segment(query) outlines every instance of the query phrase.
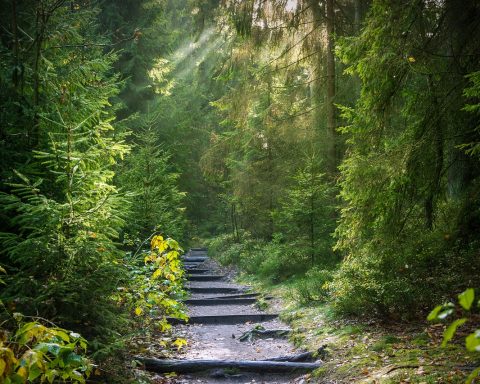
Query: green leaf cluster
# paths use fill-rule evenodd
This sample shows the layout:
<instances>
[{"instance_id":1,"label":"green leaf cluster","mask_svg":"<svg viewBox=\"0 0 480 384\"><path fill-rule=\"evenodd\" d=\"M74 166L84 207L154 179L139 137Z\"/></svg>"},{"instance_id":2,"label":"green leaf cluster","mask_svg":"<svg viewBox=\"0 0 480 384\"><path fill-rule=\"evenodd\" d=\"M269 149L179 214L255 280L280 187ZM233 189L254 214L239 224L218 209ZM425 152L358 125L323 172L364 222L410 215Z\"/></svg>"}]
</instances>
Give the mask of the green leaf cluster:
<instances>
[{"instance_id":1,"label":"green leaf cluster","mask_svg":"<svg viewBox=\"0 0 480 384\"><path fill-rule=\"evenodd\" d=\"M453 320L444 331L442 345L444 347L452 340L456 333L458 328L462 326L466 323L473 320L472 311L476 309L480 308L480 300L475 304L475 291L473 288L469 288L458 295L458 303L463 310L463 317ZM436 306L430 313L427 318L428 321L442 321L446 319L450 316L455 313L455 304L450 302L446 304ZM475 353L480 352L480 329L476 329L465 337L465 347L467 351ZM469 374L466 380L467 384L474 382L480 373L480 367L477 367Z\"/></svg>"}]
</instances>

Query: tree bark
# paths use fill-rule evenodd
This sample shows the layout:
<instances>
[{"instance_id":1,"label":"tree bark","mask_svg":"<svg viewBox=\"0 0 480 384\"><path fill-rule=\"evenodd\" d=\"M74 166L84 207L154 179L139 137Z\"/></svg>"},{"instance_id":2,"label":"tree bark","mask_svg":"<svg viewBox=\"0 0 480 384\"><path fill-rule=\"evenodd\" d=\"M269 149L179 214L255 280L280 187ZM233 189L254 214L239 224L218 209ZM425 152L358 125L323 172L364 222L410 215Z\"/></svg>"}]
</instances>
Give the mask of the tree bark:
<instances>
[{"instance_id":1,"label":"tree bark","mask_svg":"<svg viewBox=\"0 0 480 384\"><path fill-rule=\"evenodd\" d=\"M327 42L327 71L326 75L327 79L327 101L326 105L327 123L328 152L329 170L332 174L336 174L337 162L337 147L335 109L334 103L335 97L335 68L334 45L335 21L334 0L326 0L326 20Z\"/></svg>"},{"instance_id":2,"label":"tree bark","mask_svg":"<svg viewBox=\"0 0 480 384\"><path fill-rule=\"evenodd\" d=\"M253 304L258 300L254 297L250 298L217 298L209 299L211 298L199 299L188 299L184 301L185 304L191 306L209 306L232 305L242 305Z\"/></svg>"},{"instance_id":3,"label":"tree bark","mask_svg":"<svg viewBox=\"0 0 480 384\"><path fill-rule=\"evenodd\" d=\"M225 325L238 324L242 324L248 322L262 322L272 320L278 318L278 314L269 314L255 313L253 314L245 314L223 315L215 315L195 316L191 316L187 322L183 320L175 318L167 318L168 322L173 325L178 324L220 324Z\"/></svg>"},{"instance_id":4,"label":"tree bark","mask_svg":"<svg viewBox=\"0 0 480 384\"><path fill-rule=\"evenodd\" d=\"M224 360L162 360L150 358L139 358L145 365L146 370L161 373L167 372L188 373L203 371L213 369L233 369L250 372L271 373L306 372L322 367L322 363L287 362L275 361L254 361L246 360L242 361Z\"/></svg>"}]
</instances>

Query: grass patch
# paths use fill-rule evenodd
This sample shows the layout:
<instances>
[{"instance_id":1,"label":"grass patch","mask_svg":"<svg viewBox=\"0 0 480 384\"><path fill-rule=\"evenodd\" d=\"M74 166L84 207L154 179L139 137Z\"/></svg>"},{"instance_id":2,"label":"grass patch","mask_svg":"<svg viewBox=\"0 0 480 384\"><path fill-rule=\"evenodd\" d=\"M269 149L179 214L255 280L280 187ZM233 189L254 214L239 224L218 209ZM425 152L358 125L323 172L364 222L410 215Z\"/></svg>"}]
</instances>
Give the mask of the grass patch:
<instances>
[{"instance_id":1,"label":"grass patch","mask_svg":"<svg viewBox=\"0 0 480 384\"><path fill-rule=\"evenodd\" d=\"M463 384L468 373L467 365L475 366L474 357L465 355L461 345L444 348L439 347L444 327L432 326L426 322L402 324L383 324L335 317L332 309L328 304L300 305L290 293L295 282L290 281L275 285L262 283L254 278L247 282L261 292L280 299L285 310L281 314L281 319L289 324L295 331L291 338L296 346L313 351L325 345L325 353L320 357L325 364L312 374L310 383L325 382L375 384L413 383L420 384Z\"/></svg>"}]
</instances>

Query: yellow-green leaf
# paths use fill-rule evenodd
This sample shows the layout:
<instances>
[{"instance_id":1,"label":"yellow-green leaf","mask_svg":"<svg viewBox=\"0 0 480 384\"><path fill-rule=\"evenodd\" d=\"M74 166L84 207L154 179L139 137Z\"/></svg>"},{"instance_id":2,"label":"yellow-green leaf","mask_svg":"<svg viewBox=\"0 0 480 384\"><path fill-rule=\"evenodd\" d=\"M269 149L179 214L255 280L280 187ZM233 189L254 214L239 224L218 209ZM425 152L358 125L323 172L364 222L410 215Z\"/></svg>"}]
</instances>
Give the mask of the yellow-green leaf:
<instances>
[{"instance_id":1,"label":"yellow-green leaf","mask_svg":"<svg viewBox=\"0 0 480 384\"><path fill-rule=\"evenodd\" d=\"M465 340L467 350L471 351L472 352L480 352L480 330L476 330L475 332L467 336Z\"/></svg>"},{"instance_id":2,"label":"yellow-green leaf","mask_svg":"<svg viewBox=\"0 0 480 384\"><path fill-rule=\"evenodd\" d=\"M453 321L445 331L443 336L442 347L445 347L448 342L453 338L458 327L464 324L467 320L466 318L463 318Z\"/></svg>"},{"instance_id":3,"label":"yellow-green leaf","mask_svg":"<svg viewBox=\"0 0 480 384\"><path fill-rule=\"evenodd\" d=\"M185 339L181 338L177 338L172 344L176 346L177 346L178 349L180 349L186 345L187 343L187 341Z\"/></svg>"},{"instance_id":4,"label":"yellow-green leaf","mask_svg":"<svg viewBox=\"0 0 480 384\"><path fill-rule=\"evenodd\" d=\"M458 299L461 306L466 310L470 310L474 300L475 296L475 292L473 288L468 288L468 289L458 295Z\"/></svg>"},{"instance_id":5,"label":"yellow-green leaf","mask_svg":"<svg viewBox=\"0 0 480 384\"><path fill-rule=\"evenodd\" d=\"M480 367L478 367L472 371L469 375L466 380L466 384L470 384L474 382L472 381L475 379L479 376L480 372Z\"/></svg>"}]
</instances>

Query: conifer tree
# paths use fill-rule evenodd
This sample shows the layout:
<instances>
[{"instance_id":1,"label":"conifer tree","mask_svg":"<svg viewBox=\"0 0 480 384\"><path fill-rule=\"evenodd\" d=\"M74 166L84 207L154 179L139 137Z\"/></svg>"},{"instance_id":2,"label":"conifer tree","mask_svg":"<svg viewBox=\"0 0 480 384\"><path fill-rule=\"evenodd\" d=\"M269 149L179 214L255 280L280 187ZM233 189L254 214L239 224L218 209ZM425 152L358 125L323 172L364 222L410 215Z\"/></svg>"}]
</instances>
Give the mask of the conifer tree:
<instances>
[{"instance_id":1,"label":"conifer tree","mask_svg":"<svg viewBox=\"0 0 480 384\"><path fill-rule=\"evenodd\" d=\"M19 48L24 60L23 86L16 90L16 97L23 99L34 129L25 144L32 152L26 156L28 163L10 161L4 169L3 191L0 196L6 219L1 237L2 247L1 261L9 273L9 285L2 293L2 301L13 304L26 314L40 315L82 332L85 336L105 340L112 338L120 319L114 321L117 310L111 296L122 276L120 258L115 241L123 224L127 203L113 184L113 166L128 152L129 147L122 142L122 136L112 125L109 100L118 93L117 79L112 73L112 64L116 58L114 54L102 51L109 42L96 32L97 10L88 4L43 0L32 7L25 4L17 10L27 22L37 16L37 23L22 24L22 33L42 38L34 42L40 47L34 51L33 66L30 67L32 52L25 48L31 43L22 39ZM22 131L20 126L25 120L25 114L11 115L12 122L6 134L8 146ZM11 64L12 57L6 52L5 56Z\"/></svg>"},{"instance_id":2,"label":"conifer tree","mask_svg":"<svg viewBox=\"0 0 480 384\"><path fill-rule=\"evenodd\" d=\"M119 180L120 185L132 194L132 204L131 211L128 217L128 227L126 231L130 236L142 241L152 233L158 231L173 238L182 239L184 234L186 222L185 223L184 209L182 205L186 194L178 190L178 174L173 171L170 163L171 156L158 142L158 118L147 117L143 130L134 134L134 149L120 169Z\"/></svg>"}]
</instances>

